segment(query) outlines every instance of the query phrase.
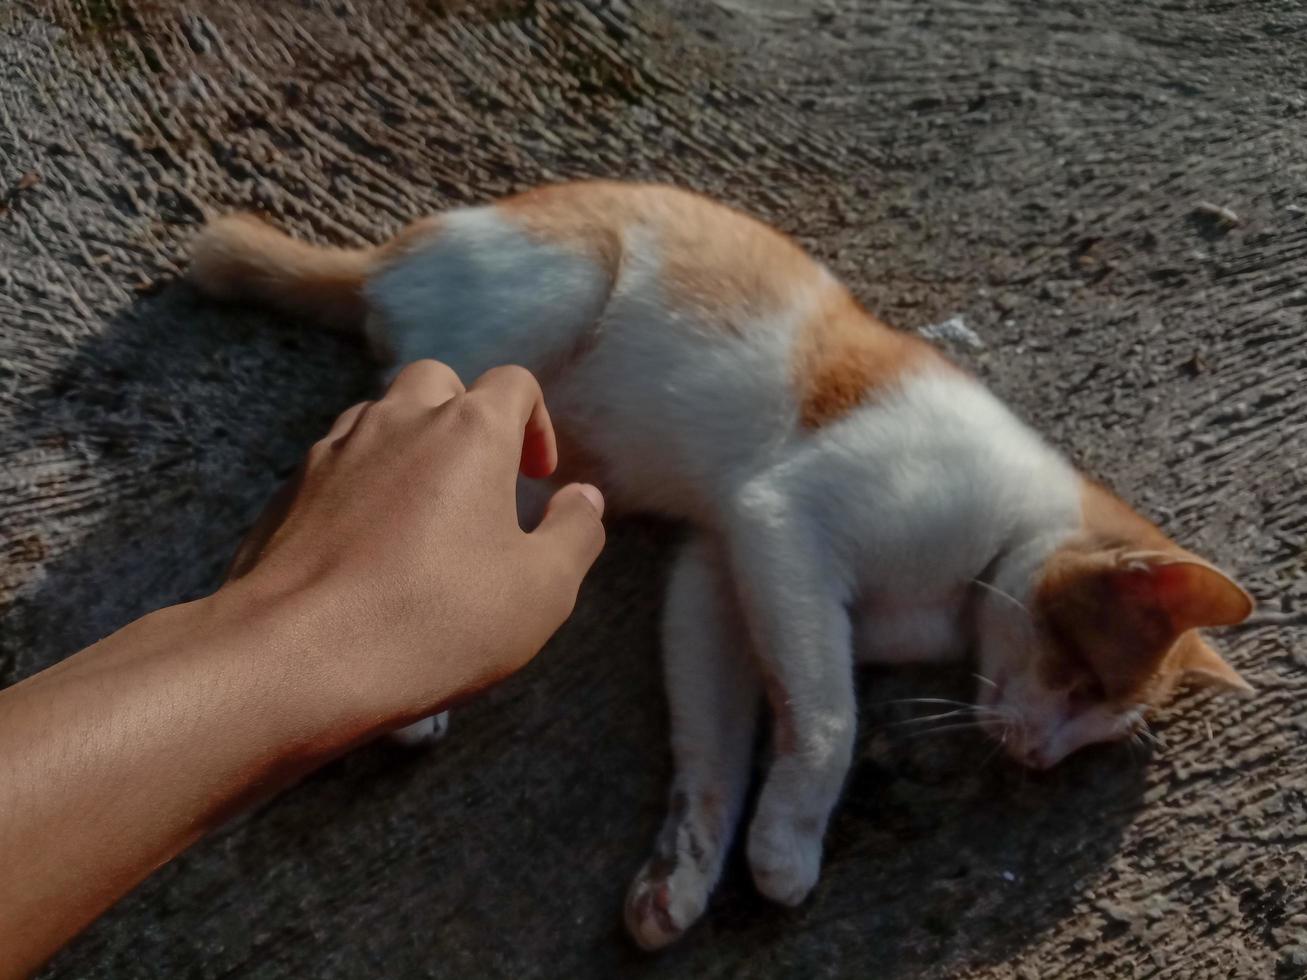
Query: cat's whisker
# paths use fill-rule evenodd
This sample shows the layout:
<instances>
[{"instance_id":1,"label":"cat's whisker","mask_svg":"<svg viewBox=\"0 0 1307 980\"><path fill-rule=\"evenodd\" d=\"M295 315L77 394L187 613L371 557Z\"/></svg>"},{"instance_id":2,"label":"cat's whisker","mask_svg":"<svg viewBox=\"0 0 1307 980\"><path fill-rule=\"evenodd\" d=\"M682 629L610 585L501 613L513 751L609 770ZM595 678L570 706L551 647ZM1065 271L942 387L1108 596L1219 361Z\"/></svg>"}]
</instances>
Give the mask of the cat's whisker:
<instances>
[{"instance_id":1,"label":"cat's whisker","mask_svg":"<svg viewBox=\"0 0 1307 980\"><path fill-rule=\"evenodd\" d=\"M879 702L880 705L918 704L947 705L962 708L974 708L978 706L969 702L957 700L933 697L922 697L920 698L909 698L895 699Z\"/></svg>"},{"instance_id":2,"label":"cat's whisker","mask_svg":"<svg viewBox=\"0 0 1307 980\"><path fill-rule=\"evenodd\" d=\"M969 712L980 716L998 719L1011 720L1010 709L995 705L991 706L940 698L911 698L880 702L880 706L905 705L919 704L952 709L951 710L922 718L908 719L890 724L911 724L944 716Z\"/></svg>"},{"instance_id":3,"label":"cat's whisker","mask_svg":"<svg viewBox=\"0 0 1307 980\"><path fill-rule=\"evenodd\" d=\"M1130 755L1133 764L1137 767L1140 763L1135 750L1137 745L1141 744L1137 733L1132 733L1131 737L1124 742Z\"/></svg>"},{"instance_id":4,"label":"cat's whisker","mask_svg":"<svg viewBox=\"0 0 1307 980\"><path fill-rule=\"evenodd\" d=\"M997 690L998 687L997 683L981 674L977 672L973 672L971 676L981 682L993 689Z\"/></svg>"},{"instance_id":5,"label":"cat's whisker","mask_svg":"<svg viewBox=\"0 0 1307 980\"><path fill-rule=\"evenodd\" d=\"M916 726L966 715L976 715L975 725L1002 725L1005 729L1012 724L1012 719L1007 710L998 707L951 701L946 699L910 699L917 703L937 703L944 706L957 705L949 710L929 715L890 722L888 727Z\"/></svg>"},{"instance_id":6,"label":"cat's whisker","mask_svg":"<svg viewBox=\"0 0 1307 980\"><path fill-rule=\"evenodd\" d=\"M954 710L932 715L906 719L890 723L890 727L898 727L912 725L917 725L933 721L969 714L969 709L965 708L960 708Z\"/></svg>"},{"instance_id":7,"label":"cat's whisker","mask_svg":"<svg viewBox=\"0 0 1307 980\"><path fill-rule=\"evenodd\" d=\"M984 709L989 716L1002 723L1005 729L1020 727L1022 723L1018 710L1010 706L994 705Z\"/></svg>"},{"instance_id":8,"label":"cat's whisker","mask_svg":"<svg viewBox=\"0 0 1307 980\"><path fill-rule=\"evenodd\" d=\"M1163 739L1146 727L1140 729L1137 733L1141 740L1146 739L1159 749L1163 749L1167 748L1166 744Z\"/></svg>"},{"instance_id":9,"label":"cat's whisker","mask_svg":"<svg viewBox=\"0 0 1307 980\"><path fill-rule=\"evenodd\" d=\"M951 723L913 732L907 733L906 737L913 738L963 730L975 731L991 723L985 720L976 720L978 721Z\"/></svg>"},{"instance_id":10,"label":"cat's whisker","mask_svg":"<svg viewBox=\"0 0 1307 980\"><path fill-rule=\"evenodd\" d=\"M1006 743L1006 733L1005 731L1002 740L996 740L994 746L982 761L981 768L985 768L989 766L997 755L1004 747Z\"/></svg>"},{"instance_id":11,"label":"cat's whisker","mask_svg":"<svg viewBox=\"0 0 1307 980\"><path fill-rule=\"evenodd\" d=\"M998 587L990 583L984 581L978 578L973 578L970 582L986 590L1003 598L1013 604L1024 612L1028 616L1032 616L1028 607L1015 597Z\"/></svg>"}]
</instances>

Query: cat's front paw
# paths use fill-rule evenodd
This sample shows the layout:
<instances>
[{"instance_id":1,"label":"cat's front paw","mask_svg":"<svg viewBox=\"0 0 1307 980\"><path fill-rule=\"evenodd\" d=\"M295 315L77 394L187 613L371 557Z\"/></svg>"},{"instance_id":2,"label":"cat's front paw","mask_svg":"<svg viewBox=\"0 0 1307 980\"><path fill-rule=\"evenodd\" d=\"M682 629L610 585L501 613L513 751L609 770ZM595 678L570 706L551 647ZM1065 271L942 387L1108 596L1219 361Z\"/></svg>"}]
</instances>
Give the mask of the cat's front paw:
<instances>
[{"instance_id":1,"label":"cat's front paw","mask_svg":"<svg viewBox=\"0 0 1307 980\"><path fill-rule=\"evenodd\" d=\"M800 904L812 890L819 876L822 852L821 834L815 821L768 818L761 813L751 828L748 845L748 859L755 885L762 895L780 904L792 907Z\"/></svg>"},{"instance_id":2,"label":"cat's front paw","mask_svg":"<svg viewBox=\"0 0 1307 980\"><path fill-rule=\"evenodd\" d=\"M656 858L646 864L633 880L626 899L625 918L627 929L637 944L646 951L658 950L678 939L690 925L699 919L705 909L708 895L708 884L696 868L681 865L668 873L659 867L663 862Z\"/></svg>"},{"instance_id":3,"label":"cat's front paw","mask_svg":"<svg viewBox=\"0 0 1307 980\"><path fill-rule=\"evenodd\" d=\"M389 733L389 739L400 745L416 748L433 744L443 738L448 729L448 712L442 712Z\"/></svg>"}]
</instances>

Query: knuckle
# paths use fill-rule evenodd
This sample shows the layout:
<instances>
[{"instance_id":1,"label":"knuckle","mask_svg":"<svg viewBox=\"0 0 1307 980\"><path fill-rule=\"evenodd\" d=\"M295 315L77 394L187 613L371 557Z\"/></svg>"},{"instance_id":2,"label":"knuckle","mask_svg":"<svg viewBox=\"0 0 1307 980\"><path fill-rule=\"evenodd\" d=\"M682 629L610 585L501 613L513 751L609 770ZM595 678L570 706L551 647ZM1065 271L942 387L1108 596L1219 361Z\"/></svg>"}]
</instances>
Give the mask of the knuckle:
<instances>
[{"instance_id":1,"label":"knuckle","mask_svg":"<svg viewBox=\"0 0 1307 980\"><path fill-rule=\"evenodd\" d=\"M365 399L352 405L340 414L337 418L337 424L362 415L374 402Z\"/></svg>"},{"instance_id":2,"label":"knuckle","mask_svg":"<svg viewBox=\"0 0 1307 980\"><path fill-rule=\"evenodd\" d=\"M354 430L360 421L375 403L366 399L351 406L339 415L328 431L310 446L307 456L310 462L318 461L334 450L338 450L342 441Z\"/></svg>"},{"instance_id":3,"label":"knuckle","mask_svg":"<svg viewBox=\"0 0 1307 980\"><path fill-rule=\"evenodd\" d=\"M324 437L312 443L306 454L305 461L310 468L320 465L334 450L335 437Z\"/></svg>"},{"instance_id":4,"label":"knuckle","mask_svg":"<svg viewBox=\"0 0 1307 980\"><path fill-rule=\"evenodd\" d=\"M506 389L524 393L534 398L542 397L541 389L538 381L534 374L525 367L515 364L509 364L496 367L487 372L484 378L488 381L492 381Z\"/></svg>"},{"instance_id":5,"label":"knuckle","mask_svg":"<svg viewBox=\"0 0 1307 980\"><path fill-rule=\"evenodd\" d=\"M488 369L483 376L485 379L506 380L510 381L521 380L522 375L529 376L529 372L522 366L515 364L503 364Z\"/></svg>"},{"instance_id":6,"label":"knuckle","mask_svg":"<svg viewBox=\"0 0 1307 980\"><path fill-rule=\"evenodd\" d=\"M471 392L458 398L455 410L458 424L481 437L495 442L510 441L518 435L511 416L494 398L477 392Z\"/></svg>"},{"instance_id":7,"label":"knuckle","mask_svg":"<svg viewBox=\"0 0 1307 980\"><path fill-rule=\"evenodd\" d=\"M459 426L477 432L483 432L492 427L494 422L494 413L491 406L481 398L470 394L458 396L449 403L450 412Z\"/></svg>"},{"instance_id":8,"label":"knuckle","mask_svg":"<svg viewBox=\"0 0 1307 980\"><path fill-rule=\"evenodd\" d=\"M538 382L534 375L525 367L515 364L509 364L497 369L506 380L516 385L531 388L538 388Z\"/></svg>"},{"instance_id":9,"label":"knuckle","mask_svg":"<svg viewBox=\"0 0 1307 980\"><path fill-rule=\"evenodd\" d=\"M456 372L448 365L442 362L429 358L414 361L407 364L396 374L389 387L388 394L400 391L423 394L428 397L462 393L465 389Z\"/></svg>"},{"instance_id":10,"label":"knuckle","mask_svg":"<svg viewBox=\"0 0 1307 980\"><path fill-rule=\"evenodd\" d=\"M396 414L396 408L393 402L383 398L367 407L357 422L356 427L361 428L375 428L388 424Z\"/></svg>"},{"instance_id":11,"label":"knuckle","mask_svg":"<svg viewBox=\"0 0 1307 980\"><path fill-rule=\"evenodd\" d=\"M463 391L463 385L457 374L448 364L432 359L427 359L421 362L434 383L437 382L448 387L457 392Z\"/></svg>"}]
</instances>

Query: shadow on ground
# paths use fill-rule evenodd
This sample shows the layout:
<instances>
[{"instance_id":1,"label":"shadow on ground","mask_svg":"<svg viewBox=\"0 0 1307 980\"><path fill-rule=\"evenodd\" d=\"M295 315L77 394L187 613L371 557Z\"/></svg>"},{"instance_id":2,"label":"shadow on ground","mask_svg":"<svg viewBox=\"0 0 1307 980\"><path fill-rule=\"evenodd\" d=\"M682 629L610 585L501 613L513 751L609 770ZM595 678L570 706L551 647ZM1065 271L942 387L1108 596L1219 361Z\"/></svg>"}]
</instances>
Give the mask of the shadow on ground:
<instances>
[{"instance_id":1,"label":"shadow on ground","mask_svg":"<svg viewBox=\"0 0 1307 980\"><path fill-rule=\"evenodd\" d=\"M57 960L49 975L165 975L266 969L343 976L374 970L391 975L707 975L757 964L810 977L854 962L887 978L949 963L1000 962L1066 915L1079 889L1110 859L1143 789L1141 763L1117 749L1090 753L1041 779L1010 766L974 735L915 739L893 724L909 716L898 697L966 695L966 673L880 672L865 679L859 759L830 832L824 884L799 911L778 910L756 896L738 853L705 923L680 947L657 958L635 953L619 930L621 895L658 825L668 768L663 698L657 663L657 608L675 527L651 522L619 524L573 620L537 663L481 703L456 713L450 738L428 753L375 745L331 765L291 792L231 825L151 880ZM40 649L13 649L13 677L22 676L157 606L214 589L228 554L265 496L339 410L369 392L370 373L359 349L247 311L209 308L180 283L125 309L69 360L40 404L58 403L72 432L87 413L96 417L103 460L134 456L133 429L145 425L180 426L188 435L172 457L165 439L150 440L156 460L131 459L132 471L158 474L121 499L94 532L46 567L39 586L18 598L6 615L15 636L41 636ZM267 393L263 405L233 396L232 391ZM96 581L94 605L84 604L87 578Z\"/></svg>"},{"instance_id":2,"label":"shadow on ground","mask_svg":"<svg viewBox=\"0 0 1307 980\"><path fill-rule=\"evenodd\" d=\"M1303 433L1301 265L1302 12L1272 5L1090 3L1082 10L1024 3L579 3L427 4L406 0L41 3L0 10L0 172L16 188L0 204L0 407L4 444L1 681L26 675L152 608L207 592L262 502L339 410L368 393L373 381L358 347L256 314L205 307L180 284L128 301L136 277L164 275L203 212L251 205L316 242L378 241L412 216L548 180L585 175L673 179L742 205L799 235L889 321L916 327L960 312L988 345L975 368L1049 435L1181 537L1287 605L1303 596L1302 485L1291 443ZM1042 778L1022 774L968 735L908 739L898 697L966 695L966 673L884 672L864 678L858 759L831 828L822 885L800 910L779 911L756 897L737 853L703 924L666 955L640 956L620 934L620 901L661 820L669 756L657 654L658 609L674 527L634 521L617 528L572 620L529 669L454 716L450 738L426 755L366 747L228 826L155 876L60 956L47 977L873 976L1294 976L1303 906L1302 653L1265 630L1232 651L1263 694L1216 711L1192 699L1162 721L1170 748L1149 763L1123 747L1086 751ZM1232 206L1237 226L1197 202Z\"/></svg>"},{"instance_id":3,"label":"shadow on ground","mask_svg":"<svg viewBox=\"0 0 1307 980\"><path fill-rule=\"evenodd\" d=\"M48 388L28 401L34 414L16 413L12 431L15 450L40 442L93 457L99 466L91 482L69 486L50 481L64 494L85 496L96 509L95 529L84 536L64 530L77 543L43 566L39 583L19 595L5 615L11 627L0 667L0 682L9 683L102 636L151 609L212 590L240 534L271 491L342 408L365 396L373 384L363 350L336 338L294 329L253 311L214 311L185 284L174 284L119 311L55 371ZM39 646L17 647L26 637L40 637Z\"/></svg>"},{"instance_id":4,"label":"shadow on ground","mask_svg":"<svg viewBox=\"0 0 1307 980\"><path fill-rule=\"evenodd\" d=\"M756 896L737 853L706 923L679 948L652 959L631 950L619 928L621 894L656 830L668 768L663 699L657 665L657 607L674 527L630 521L618 527L574 619L538 662L484 702L457 713L451 737L432 751L414 753L379 744L340 760L279 800L238 821L154 878L57 961L50 975L76 974L92 964L105 976L187 973L197 962L243 970L263 967L345 976L374 968L390 974L551 976L708 975L731 963L812 976L853 961L883 977L908 976L941 964L1000 962L1066 915L1079 889L1111 858L1142 790L1142 763L1118 749L1089 753L1049 776L1034 777L1009 765L971 733L918 740L894 724L910 716L898 697L968 695L966 672L878 672L863 683L863 737L846 796L831 828L823 886L805 908L780 911ZM180 424L204 455L178 462L154 444L156 480L138 489L150 498L144 525L140 500L128 493L94 533L45 568L42 584L8 612L16 634L43 637L42 655L76 649L153 607L214 589L229 551L265 496L339 410L369 391L368 368L357 348L247 311L207 309L185 285L174 285L122 312L57 375L45 404L58 399L71 427L86 412L96 415L104 459L132 455L131 426ZM19 649L17 676L45 665ZM232 397L233 390L268 393L262 406ZM87 577L98 583L93 607L82 605ZM115 443L115 418L130 421Z\"/></svg>"}]
</instances>

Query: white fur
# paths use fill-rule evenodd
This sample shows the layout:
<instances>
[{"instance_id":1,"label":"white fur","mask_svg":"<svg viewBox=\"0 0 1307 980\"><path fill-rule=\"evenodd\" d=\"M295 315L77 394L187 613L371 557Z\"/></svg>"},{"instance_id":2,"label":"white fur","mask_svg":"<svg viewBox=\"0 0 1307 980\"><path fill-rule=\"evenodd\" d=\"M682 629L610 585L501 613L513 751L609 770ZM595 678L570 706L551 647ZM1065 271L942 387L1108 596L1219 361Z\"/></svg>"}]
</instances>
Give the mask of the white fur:
<instances>
[{"instance_id":1,"label":"white fur","mask_svg":"<svg viewBox=\"0 0 1307 980\"><path fill-rule=\"evenodd\" d=\"M563 249L535 243L491 206L453 211L441 216L430 236L411 259L388 264L369 280L365 292L398 363L403 364L429 355L432 346L440 347L442 358L463 377L474 377L507 359L541 366L565 352L578 333L601 313L608 286L607 277L593 264Z\"/></svg>"},{"instance_id":2,"label":"white fur","mask_svg":"<svg viewBox=\"0 0 1307 980\"><path fill-rule=\"evenodd\" d=\"M759 680L723 554L708 534L701 534L682 548L669 581L664 624L664 664L668 686L678 693L671 700L673 752L676 770L671 807L653 856L633 881L627 901L627 923L635 939L646 948L654 949L673 939L701 915L718 875L743 804L749 778L755 721L759 704Z\"/></svg>"},{"instance_id":3,"label":"white fur","mask_svg":"<svg viewBox=\"0 0 1307 980\"><path fill-rule=\"evenodd\" d=\"M972 581L1002 554L997 577L1019 592L1029 584L1021 569L1079 523L1078 483L1071 468L978 383L956 372L917 374L820 430L799 427L791 357L797 333L824 290L840 288L822 271L796 284L789 304L730 330L664 289L658 226L623 228L623 257L616 273L564 246L538 243L495 209L479 208L444 215L430 240L383 268L367 286L375 318L402 362L429 356L449 362L469 381L491 365L519 362L542 377L555 424L606 464L604 492L616 509L649 510L691 521L700 530L677 562L665 615L666 669L677 771L671 811L654 858L638 876L628 899L628 925L642 945L657 946L673 939L702 912L738 817L748 776L756 691L765 689L776 724L775 754L749 833L748 856L759 890L786 905L802 901L818 878L823 833L849 765L856 719L852 680L856 610L860 658L896 662L957 656L967 639L963 615ZM1019 634L1020 610L987 593L981 603L996 635Z\"/></svg>"}]
</instances>

